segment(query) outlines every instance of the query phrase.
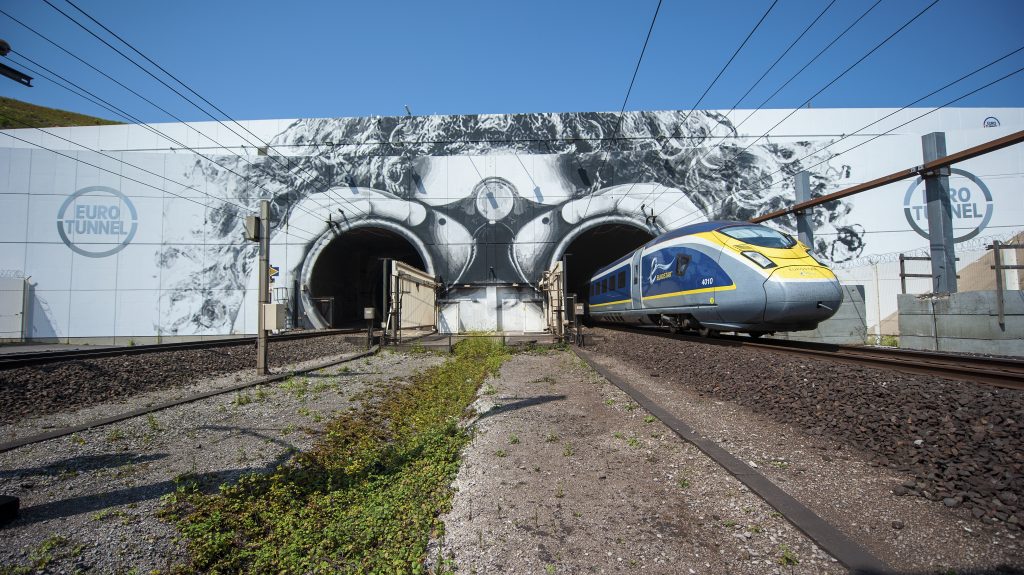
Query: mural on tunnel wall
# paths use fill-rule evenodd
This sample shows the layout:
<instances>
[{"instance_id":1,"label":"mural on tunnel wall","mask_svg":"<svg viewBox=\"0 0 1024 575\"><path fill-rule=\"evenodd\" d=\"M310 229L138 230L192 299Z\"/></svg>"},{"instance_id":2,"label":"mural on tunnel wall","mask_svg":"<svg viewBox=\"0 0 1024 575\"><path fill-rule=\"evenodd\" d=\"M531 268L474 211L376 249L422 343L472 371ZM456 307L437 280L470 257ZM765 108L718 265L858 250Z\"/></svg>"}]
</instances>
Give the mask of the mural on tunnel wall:
<instances>
[{"instance_id":1,"label":"mural on tunnel wall","mask_svg":"<svg viewBox=\"0 0 1024 575\"><path fill-rule=\"evenodd\" d=\"M317 119L265 124L257 131L270 146L236 156L221 150L211 160L187 153L119 152L115 157L150 170L148 174L90 152L75 152L76 157L115 170L121 178L41 150L3 150L12 175L3 198L13 209L24 209L27 221L58 220L6 234L25 245L22 259L7 257L3 267L39 268L37 336L182 335L254 332L255 246L241 241L243 208L271 198L274 230L272 263L283 268L277 287L306 286L317 256L336 235L364 227L387 228L408 240L448 289L448 298L458 307L452 328L488 327L513 308L524 307L519 327L535 326L540 313L533 284L579 233L603 223L626 224L655 234L707 219L745 219L786 206L793 200L790 175L809 170L815 196L885 173L878 160L829 148L846 131L798 130L758 141L738 133L732 121L717 112L641 112L620 115L595 113ZM871 245L871 231L891 224L859 198L815 208L816 252L835 264L889 248ZM894 170L919 160L919 134L904 137ZM110 313L93 322L81 308L89 297ZM23 207L14 199L20 185L30 188ZM90 128L103 138L124 126ZM302 293L300 312L312 312L308 292ZM794 221L782 219L774 225L794 232ZM130 134L121 149L156 147L132 143Z\"/></svg>"}]
</instances>

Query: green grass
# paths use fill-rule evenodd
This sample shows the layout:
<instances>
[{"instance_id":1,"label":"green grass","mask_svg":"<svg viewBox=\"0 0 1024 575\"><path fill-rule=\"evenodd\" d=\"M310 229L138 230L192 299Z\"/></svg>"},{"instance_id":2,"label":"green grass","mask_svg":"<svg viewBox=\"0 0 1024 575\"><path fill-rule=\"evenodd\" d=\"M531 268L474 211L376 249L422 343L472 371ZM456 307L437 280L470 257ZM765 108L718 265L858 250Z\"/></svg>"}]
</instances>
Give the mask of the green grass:
<instances>
[{"instance_id":1,"label":"green grass","mask_svg":"<svg viewBox=\"0 0 1024 575\"><path fill-rule=\"evenodd\" d=\"M213 494L203 494L187 483L165 499L162 516L177 524L190 555L179 571L187 573L423 573L427 545L431 535L443 535L443 524L437 517L449 508L452 492L450 485L458 469L460 452L471 438L457 423L487 375L496 373L507 354L500 344L484 338L471 338L456 345L454 358L413 378L413 384L385 390L379 402L331 420L313 448L269 474L251 474Z\"/></svg>"},{"instance_id":2,"label":"green grass","mask_svg":"<svg viewBox=\"0 0 1024 575\"><path fill-rule=\"evenodd\" d=\"M107 125L121 124L119 122L103 119L62 110L38 106L10 98L0 97L0 111L3 115L18 121L12 121L0 117L0 129L26 128L28 123L31 127L60 127Z\"/></svg>"}]
</instances>

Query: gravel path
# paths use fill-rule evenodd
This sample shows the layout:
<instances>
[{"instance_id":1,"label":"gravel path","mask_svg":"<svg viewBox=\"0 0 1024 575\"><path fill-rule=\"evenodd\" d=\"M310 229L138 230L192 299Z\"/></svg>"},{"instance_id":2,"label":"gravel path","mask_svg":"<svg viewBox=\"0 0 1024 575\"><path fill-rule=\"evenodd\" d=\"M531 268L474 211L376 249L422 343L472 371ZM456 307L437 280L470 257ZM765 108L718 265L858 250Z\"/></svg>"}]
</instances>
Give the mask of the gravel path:
<instances>
[{"instance_id":1,"label":"gravel path","mask_svg":"<svg viewBox=\"0 0 1024 575\"><path fill-rule=\"evenodd\" d=\"M151 417L141 417L0 454L0 493L21 496L23 510L18 520L3 529L3 543L0 547L0 567L32 564L41 556L53 558L46 572L135 573L165 572L183 557L175 528L156 519L160 498L186 481L195 481L209 491L246 473L272 470L297 451L309 448L333 412L358 408L380 386L401 385L415 372L440 363L444 358L427 354L405 355L385 353L304 375L285 382L211 398L157 412ZM224 384L224 377L194 383L194 390L214 389ZM99 410L125 410L124 402L113 402L89 408ZM145 401L145 393L128 401Z\"/></svg>"},{"instance_id":2,"label":"gravel path","mask_svg":"<svg viewBox=\"0 0 1024 575\"><path fill-rule=\"evenodd\" d=\"M200 378L252 369L255 365L255 346L246 344L199 350L183 350L58 362L38 366L0 370L0 417L0 423L9 424L30 417L63 412L73 409L102 403L147 391L180 387ZM358 350L361 346L349 342L351 335L339 334L298 340L272 341L267 352L270 366L279 366Z\"/></svg>"},{"instance_id":3,"label":"gravel path","mask_svg":"<svg viewBox=\"0 0 1024 575\"><path fill-rule=\"evenodd\" d=\"M846 571L710 459L677 437L569 352L517 354L503 366L499 377L486 384L475 408L482 414L475 424L476 437L465 453L451 512L445 516L445 536L440 553L463 573L619 573L686 574L842 573Z\"/></svg>"}]
</instances>

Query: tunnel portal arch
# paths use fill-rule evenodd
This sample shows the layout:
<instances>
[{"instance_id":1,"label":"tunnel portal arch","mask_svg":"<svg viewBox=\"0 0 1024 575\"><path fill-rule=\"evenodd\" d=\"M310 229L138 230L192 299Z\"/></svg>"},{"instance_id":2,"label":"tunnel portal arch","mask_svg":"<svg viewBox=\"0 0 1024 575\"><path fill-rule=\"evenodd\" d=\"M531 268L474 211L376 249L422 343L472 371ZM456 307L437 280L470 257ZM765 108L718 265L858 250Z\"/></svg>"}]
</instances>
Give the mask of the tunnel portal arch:
<instances>
[{"instance_id":1,"label":"tunnel portal arch","mask_svg":"<svg viewBox=\"0 0 1024 575\"><path fill-rule=\"evenodd\" d=\"M641 246L664 231L655 226L643 224L632 218L624 216L608 216L589 220L586 224L575 227L557 246L549 263L549 268L569 253L566 264L567 276L566 286L570 293L576 293L580 301L587 301L586 284L595 271Z\"/></svg>"},{"instance_id":2,"label":"tunnel portal arch","mask_svg":"<svg viewBox=\"0 0 1024 575\"><path fill-rule=\"evenodd\" d=\"M390 258L399 260L434 274L434 263L426 247L420 239L406 229L389 221L369 219L348 226L343 230L327 230L316 241L305 257L299 273L300 300L303 314L314 328L321 329L349 326L365 326L363 307L375 307L378 321L383 315L382 270L381 258ZM330 307L324 303L327 298L333 298ZM332 312L328 318L328 308Z\"/></svg>"}]
</instances>

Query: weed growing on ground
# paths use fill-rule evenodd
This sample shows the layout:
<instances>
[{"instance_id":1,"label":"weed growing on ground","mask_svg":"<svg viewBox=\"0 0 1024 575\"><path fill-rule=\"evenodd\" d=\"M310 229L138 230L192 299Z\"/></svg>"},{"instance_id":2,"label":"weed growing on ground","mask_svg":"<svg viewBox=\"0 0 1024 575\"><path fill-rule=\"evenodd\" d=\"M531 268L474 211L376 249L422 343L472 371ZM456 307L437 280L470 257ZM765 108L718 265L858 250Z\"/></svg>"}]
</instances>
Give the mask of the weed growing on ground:
<instances>
[{"instance_id":1,"label":"weed growing on ground","mask_svg":"<svg viewBox=\"0 0 1024 575\"><path fill-rule=\"evenodd\" d=\"M302 400L304 399L309 390L309 381L305 379L292 377L286 380L280 384L281 388L290 393L297 399Z\"/></svg>"},{"instance_id":2,"label":"weed growing on ground","mask_svg":"<svg viewBox=\"0 0 1024 575\"><path fill-rule=\"evenodd\" d=\"M112 442L118 441L125 438L125 433L119 428L114 428L109 431L107 435L107 441Z\"/></svg>"},{"instance_id":3,"label":"weed growing on ground","mask_svg":"<svg viewBox=\"0 0 1024 575\"><path fill-rule=\"evenodd\" d=\"M779 549L781 554L778 560L778 564L785 566L793 566L798 565L799 561L795 553L784 544L780 544Z\"/></svg>"},{"instance_id":4,"label":"weed growing on ground","mask_svg":"<svg viewBox=\"0 0 1024 575\"><path fill-rule=\"evenodd\" d=\"M514 445L520 443L520 440L516 434L512 434L509 439L509 443Z\"/></svg>"},{"instance_id":5,"label":"weed growing on ground","mask_svg":"<svg viewBox=\"0 0 1024 575\"><path fill-rule=\"evenodd\" d=\"M47 568L54 560L71 559L79 556L87 546L83 544L72 545L72 541L66 537L54 534L43 541L29 553L27 565L0 565L0 572L4 575L29 575L37 573L50 572Z\"/></svg>"},{"instance_id":6,"label":"weed growing on ground","mask_svg":"<svg viewBox=\"0 0 1024 575\"><path fill-rule=\"evenodd\" d=\"M487 376L496 374L507 353L499 343L483 338L472 338L457 344L454 357L414 377L411 384L385 389L380 400L356 412L343 413L328 423L313 448L272 472L246 475L236 483L222 486L216 495L180 488L165 498L161 515L178 526L188 551L184 572L256 573L423 572L429 538L444 532L438 516L450 507L451 483L458 469L460 453L471 435L457 424Z\"/></svg>"},{"instance_id":7,"label":"weed growing on ground","mask_svg":"<svg viewBox=\"0 0 1024 575\"><path fill-rule=\"evenodd\" d=\"M556 434L551 433L546 436L545 441L547 443L555 443L559 441L560 437Z\"/></svg>"},{"instance_id":8,"label":"weed growing on ground","mask_svg":"<svg viewBox=\"0 0 1024 575\"><path fill-rule=\"evenodd\" d=\"M641 446L641 442L636 436L632 436L627 439L627 444L632 447L637 448Z\"/></svg>"},{"instance_id":9,"label":"weed growing on ground","mask_svg":"<svg viewBox=\"0 0 1024 575\"><path fill-rule=\"evenodd\" d=\"M605 401L604 399L604 404L608 406L613 406L615 405L615 401L612 399L606 399Z\"/></svg>"},{"instance_id":10,"label":"weed growing on ground","mask_svg":"<svg viewBox=\"0 0 1024 575\"><path fill-rule=\"evenodd\" d=\"M147 424L150 431L154 432L158 432L162 430L162 428L159 423L155 416L151 413L147 415Z\"/></svg>"},{"instance_id":11,"label":"weed growing on ground","mask_svg":"<svg viewBox=\"0 0 1024 575\"><path fill-rule=\"evenodd\" d=\"M770 466L777 469L785 469L789 467L789 463L784 461L779 460L775 460L770 462Z\"/></svg>"},{"instance_id":12,"label":"weed growing on ground","mask_svg":"<svg viewBox=\"0 0 1024 575\"><path fill-rule=\"evenodd\" d=\"M551 564L546 564L545 567L545 571L547 575L553 575L556 571L555 565Z\"/></svg>"},{"instance_id":13,"label":"weed growing on ground","mask_svg":"<svg viewBox=\"0 0 1024 575\"><path fill-rule=\"evenodd\" d=\"M503 458L507 456L507 451L503 449L502 449L495 451L495 455L500 458Z\"/></svg>"},{"instance_id":14,"label":"weed growing on ground","mask_svg":"<svg viewBox=\"0 0 1024 575\"><path fill-rule=\"evenodd\" d=\"M638 404L631 402L626 405L625 409L630 412L634 410L638 407Z\"/></svg>"},{"instance_id":15,"label":"weed growing on ground","mask_svg":"<svg viewBox=\"0 0 1024 575\"><path fill-rule=\"evenodd\" d=\"M643 421L646 423L652 423L657 420L656 419L653 415L649 415L645 416Z\"/></svg>"},{"instance_id":16,"label":"weed growing on ground","mask_svg":"<svg viewBox=\"0 0 1024 575\"><path fill-rule=\"evenodd\" d=\"M87 441L82 437L76 433L73 433L70 437L70 439L74 444L79 445L84 445Z\"/></svg>"},{"instance_id":17,"label":"weed growing on ground","mask_svg":"<svg viewBox=\"0 0 1024 575\"><path fill-rule=\"evenodd\" d=\"M262 402L269 398L270 395L266 389L261 387L256 390L255 395L257 401Z\"/></svg>"},{"instance_id":18,"label":"weed growing on ground","mask_svg":"<svg viewBox=\"0 0 1024 575\"><path fill-rule=\"evenodd\" d=\"M686 478L680 478L678 481L678 486L682 489L686 489L690 487L691 486L691 482Z\"/></svg>"},{"instance_id":19,"label":"weed growing on ground","mask_svg":"<svg viewBox=\"0 0 1024 575\"><path fill-rule=\"evenodd\" d=\"M242 406L247 405L253 402L252 396L248 394L237 393L232 403L237 406Z\"/></svg>"},{"instance_id":20,"label":"weed growing on ground","mask_svg":"<svg viewBox=\"0 0 1024 575\"><path fill-rule=\"evenodd\" d=\"M572 445L568 443L564 445L563 454L563 456L568 457L574 455L574 451Z\"/></svg>"},{"instance_id":21,"label":"weed growing on ground","mask_svg":"<svg viewBox=\"0 0 1024 575\"><path fill-rule=\"evenodd\" d=\"M488 383L485 387L483 393L486 395L494 395L497 391L497 389L492 385Z\"/></svg>"},{"instance_id":22,"label":"weed growing on ground","mask_svg":"<svg viewBox=\"0 0 1024 575\"><path fill-rule=\"evenodd\" d=\"M624 436L622 432L614 432L613 435L613 437L620 440L624 438Z\"/></svg>"}]
</instances>

